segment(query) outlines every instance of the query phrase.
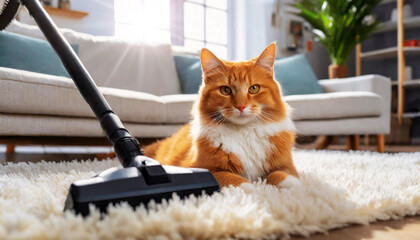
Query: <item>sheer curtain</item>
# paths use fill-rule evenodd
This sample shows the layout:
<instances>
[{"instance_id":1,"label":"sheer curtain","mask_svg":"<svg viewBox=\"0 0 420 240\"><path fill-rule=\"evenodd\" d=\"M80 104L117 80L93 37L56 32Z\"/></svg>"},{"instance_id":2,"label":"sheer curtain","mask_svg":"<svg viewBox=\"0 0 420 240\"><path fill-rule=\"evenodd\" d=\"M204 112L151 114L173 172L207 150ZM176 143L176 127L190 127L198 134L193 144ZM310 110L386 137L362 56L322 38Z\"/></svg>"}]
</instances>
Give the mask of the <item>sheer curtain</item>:
<instances>
[{"instance_id":1,"label":"sheer curtain","mask_svg":"<svg viewBox=\"0 0 420 240\"><path fill-rule=\"evenodd\" d=\"M230 10L228 17L229 34L228 55L229 59L234 60L243 60L252 58L258 56L267 45L279 39L280 30L276 29L271 26L271 15L274 9L276 0L245 0L239 1L233 0L229 0L228 7Z\"/></svg>"}]
</instances>

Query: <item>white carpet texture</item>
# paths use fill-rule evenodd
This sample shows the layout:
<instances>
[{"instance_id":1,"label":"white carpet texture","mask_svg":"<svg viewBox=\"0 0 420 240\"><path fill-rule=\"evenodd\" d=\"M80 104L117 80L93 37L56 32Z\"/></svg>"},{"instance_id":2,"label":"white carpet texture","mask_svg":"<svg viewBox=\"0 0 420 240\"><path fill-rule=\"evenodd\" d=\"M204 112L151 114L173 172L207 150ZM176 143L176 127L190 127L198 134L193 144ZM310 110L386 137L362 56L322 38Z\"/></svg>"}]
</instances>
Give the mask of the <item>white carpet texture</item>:
<instances>
[{"instance_id":1,"label":"white carpet texture","mask_svg":"<svg viewBox=\"0 0 420 240\"><path fill-rule=\"evenodd\" d=\"M115 160L100 161L27 164L23 163L0 166L0 239L160 239L267 238L287 238L290 234L307 235L353 224L366 224L370 222L411 215L420 214L420 153L383 154L363 152L294 151L294 159L301 181L288 177L279 189L262 183L249 184L239 188L226 188L211 197L205 196L182 201L176 198L168 203L151 206L147 212L143 207L134 211L126 205L111 207L109 215L101 219L98 212L85 219L70 212L62 213L63 206L70 183L78 179L91 177L97 172L119 165Z\"/></svg>"}]
</instances>

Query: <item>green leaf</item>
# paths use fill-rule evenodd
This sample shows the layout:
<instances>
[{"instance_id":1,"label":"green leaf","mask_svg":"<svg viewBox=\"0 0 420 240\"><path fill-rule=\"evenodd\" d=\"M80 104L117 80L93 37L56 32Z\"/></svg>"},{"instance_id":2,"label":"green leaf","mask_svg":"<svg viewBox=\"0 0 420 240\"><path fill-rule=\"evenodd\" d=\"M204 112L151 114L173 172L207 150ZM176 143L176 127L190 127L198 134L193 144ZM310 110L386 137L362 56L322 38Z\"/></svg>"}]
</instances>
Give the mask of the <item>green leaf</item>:
<instances>
[{"instance_id":1,"label":"green leaf","mask_svg":"<svg viewBox=\"0 0 420 240\"><path fill-rule=\"evenodd\" d=\"M299 13L294 13L308 22L313 28L314 34L317 38L326 48L333 63L342 65L346 63L356 44L366 39L378 28L379 23L376 19L371 22L366 22L366 17L371 15L372 9L382 0L301 0L296 3L291 5L300 10Z\"/></svg>"}]
</instances>

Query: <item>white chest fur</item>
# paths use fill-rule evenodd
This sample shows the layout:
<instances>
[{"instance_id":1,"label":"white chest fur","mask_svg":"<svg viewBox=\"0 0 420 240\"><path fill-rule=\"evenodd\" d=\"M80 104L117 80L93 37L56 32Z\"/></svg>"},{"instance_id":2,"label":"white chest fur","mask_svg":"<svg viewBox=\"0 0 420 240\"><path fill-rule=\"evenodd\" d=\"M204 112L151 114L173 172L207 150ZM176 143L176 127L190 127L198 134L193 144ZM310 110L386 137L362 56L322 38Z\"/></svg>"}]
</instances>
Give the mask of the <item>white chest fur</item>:
<instances>
[{"instance_id":1,"label":"white chest fur","mask_svg":"<svg viewBox=\"0 0 420 240\"><path fill-rule=\"evenodd\" d=\"M224 124L206 129L201 128L198 121L194 120L192 124L192 133L193 137L204 136L213 143L214 147L222 146L222 150L227 153L232 153L239 158L245 170L243 176L244 177L251 181L256 181L259 177L263 177L266 171L269 167L266 159L271 152L272 146L270 142L270 137L282 131L291 130L295 130L293 122L288 118L280 122L274 123L242 126L236 125L226 125Z\"/></svg>"}]
</instances>

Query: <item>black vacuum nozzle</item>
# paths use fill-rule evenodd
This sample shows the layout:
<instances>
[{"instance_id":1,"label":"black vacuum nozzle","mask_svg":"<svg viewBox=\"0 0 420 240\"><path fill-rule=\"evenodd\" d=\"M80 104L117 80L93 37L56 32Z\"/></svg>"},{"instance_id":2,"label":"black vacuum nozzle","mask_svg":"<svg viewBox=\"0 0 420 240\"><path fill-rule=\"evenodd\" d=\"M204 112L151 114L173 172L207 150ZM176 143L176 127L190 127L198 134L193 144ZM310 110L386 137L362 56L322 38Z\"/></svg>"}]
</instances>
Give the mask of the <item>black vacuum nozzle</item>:
<instances>
[{"instance_id":1,"label":"black vacuum nozzle","mask_svg":"<svg viewBox=\"0 0 420 240\"><path fill-rule=\"evenodd\" d=\"M158 203L165 199L170 199L175 192L181 199L192 194L198 196L204 193L211 194L219 190L219 185L217 181L209 171L204 169L190 168L186 168L164 165L160 165L153 160L146 157L141 157L147 160L147 165L136 167L129 167L120 169L114 168L109 169L99 174L92 178L77 181L72 184L64 208L66 210L73 210L78 214L85 216L89 215L89 204L92 204L102 212L106 213L108 205L122 202L126 202L134 208L142 204L146 204L153 200Z\"/></svg>"}]
</instances>

